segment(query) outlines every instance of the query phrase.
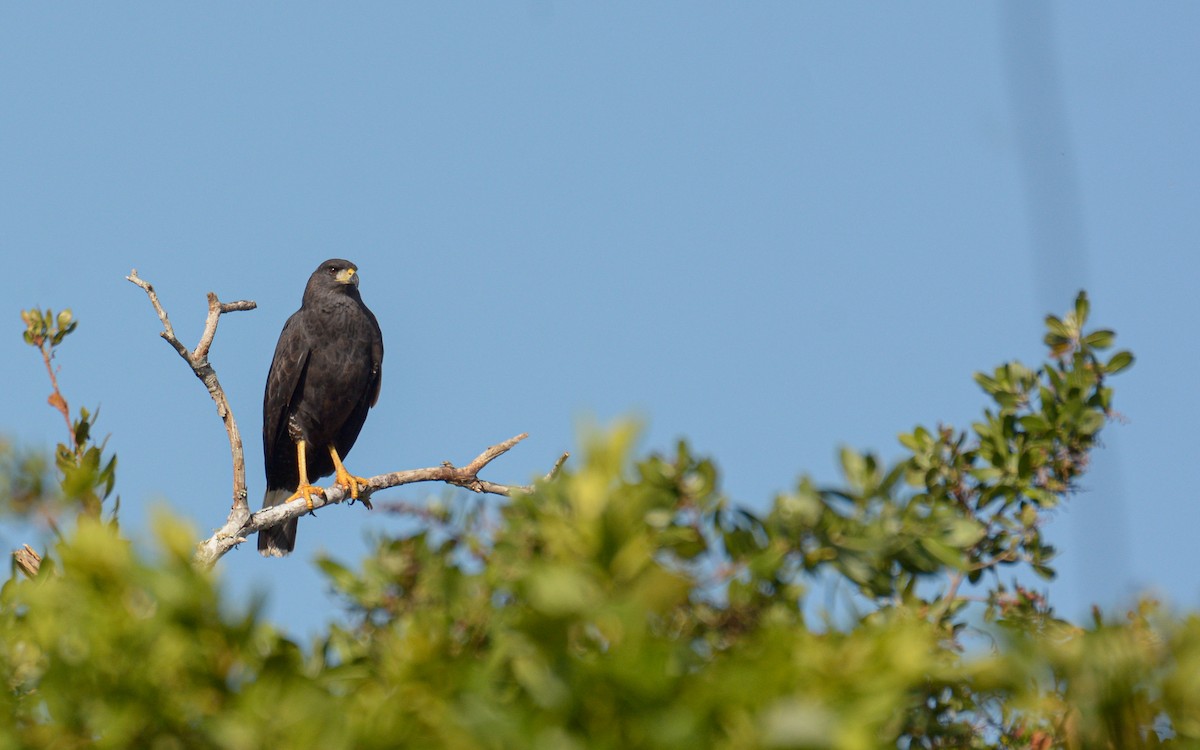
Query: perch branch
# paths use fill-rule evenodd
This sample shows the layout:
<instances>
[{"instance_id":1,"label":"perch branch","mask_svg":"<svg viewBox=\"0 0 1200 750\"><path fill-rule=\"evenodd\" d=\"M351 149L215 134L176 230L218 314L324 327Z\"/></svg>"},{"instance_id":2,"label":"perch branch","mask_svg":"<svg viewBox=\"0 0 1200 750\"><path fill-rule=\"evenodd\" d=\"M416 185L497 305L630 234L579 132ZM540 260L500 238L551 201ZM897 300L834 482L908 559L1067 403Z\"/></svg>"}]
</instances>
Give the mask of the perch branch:
<instances>
[{"instance_id":1,"label":"perch branch","mask_svg":"<svg viewBox=\"0 0 1200 750\"><path fill-rule=\"evenodd\" d=\"M503 485L480 479L477 474L492 461L526 438L528 434L522 433L487 449L465 466L458 468L447 462L441 466L401 471L378 475L367 480L366 488L359 491L359 500L367 500L372 493L382 489L420 482L442 482L479 492L507 496L514 492L528 491L531 487L519 485ZM226 553L255 533L309 513L305 499L299 498L286 503L263 509L240 520L231 514L225 525L198 546L194 559L199 565L210 566ZM349 498L345 487L335 484L323 490L323 496L312 497L313 509L341 503Z\"/></svg>"},{"instance_id":2,"label":"perch branch","mask_svg":"<svg viewBox=\"0 0 1200 750\"><path fill-rule=\"evenodd\" d=\"M139 277L135 268L126 278L145 291L164 328L160 334L188 364L194 373L205 385L216 405L218 414L223 420L228 436L231 450L233 467L233 502L229 519L244 518L249 515L243 445L235 418L214 369L208 361L208 353L215 336L220 315L227 312L254 310L257 304L252 301L239 301L231 303L221 303L213 292L208 294L208 315L200 341L194 350L189 350L176 336L167 314L162 306L152 285Z\"/></svg>"}]
</instances>

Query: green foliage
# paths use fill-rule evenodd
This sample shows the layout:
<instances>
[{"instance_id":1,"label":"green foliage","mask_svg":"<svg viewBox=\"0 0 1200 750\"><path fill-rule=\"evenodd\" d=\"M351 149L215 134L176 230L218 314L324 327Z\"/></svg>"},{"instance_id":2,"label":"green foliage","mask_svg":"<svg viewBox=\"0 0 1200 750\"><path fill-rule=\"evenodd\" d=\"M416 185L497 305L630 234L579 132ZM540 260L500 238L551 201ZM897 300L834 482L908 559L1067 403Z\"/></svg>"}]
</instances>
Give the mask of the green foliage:
<instances>
[{"instance_id":1,"label":"green foliage","mask_svg":"<svg viewBox=\"0 0 1200 750\"><path fill-rule=\"evenodd\" d=\"M211 575L192 566L193 533L161 518L155 529L165 545L153 559L143 558L110 525L84 519L70 540L55 546L56 566L43 565L36 580L12 579L0 590L0 627L3 631L1 662L6 681L2 735L9 745L25 747L216 747L317 746L321 728L310 723L305 733L275 733L265 718L276 712L307 711L315 717L322 708L305 689L305 663L298 649L261 623L256 612L226 613ZM289 737L297 742L276 745L276 737Z\"/></svg>"},{"instance_id":2,"label":"green foliage","mask_svg":"<svg viewBox=\"0 0 1200 750\"><path fill-rule=\"evenodd\" d=\"M360 565L325 559L319 563L349 614L304 649L281 636L252 608L230 609L217 579L190 564L193 536L165 518L158 521L159 550L141 554L112 528L85 516L34 579L13 577L0 592L0 665L8 685L0 745L27 747L618 748L1118 748L1200 743L1200 618L1175 616L1146 601L1120 621L1099 617L1085 628L1059 619L1043 594L1000 575L1004 571L1052 575L1053 550L1041 538L1047 512L1068 498L1112 412L1109 378L1133 362L1126 352L1103 359L1114 334L1085 330L1088 302L1082 294L1070 315L1047 319L1049 359L1036 369L1012 362L976 378L991 403L970 430L919 426L899 438L907 455L889 466L872 454L842 449L842 481L830 488L804 477L760 514L738 507L722 494L716 465L682 442L669 454L635 458L636 430L627 425L587 438L578 464L501 505L469 503L431 510L417 533L381 539ZM847 611L827 612L820 606L831 590L850 592Z\"/></svg>"},{"instance_id":3,"label":"green foliage","mask_svg":"<svg viewBox=\"0 0 1200 750\"><path fill-rule=\"evenodd\" d=\"M56 315L49 308L44 311L36 308L21 312L22 321L27 325L23 336L26 343L39 348L46 346L52 348L61 344L65 337L76 329L77 323L69 309L63 310Z\"/></svg>"},{"instance_id":4,"label":"green foliage","mask_svg":"<svg viewBox=\"0 0 1200 750\"><path fill-rule=\"evenodd\" d=\"M0 514L11 516L26 520L36 515L44 506L49 493L46 460L41 452L21 449L0 437Z\"/></svg>"},{"instance_id":5,"label":"green foliage","mask_svg":"<svg viewBox=\"0 0 1200 750\"><path fill-rule=\"evenodd\" d=\"M56 473L56 487L48 487L44 458L34 452L20 455L6 444L0 445L0 465L6 486L2 486L3 509L24 516L36 515L57 530L59 517L64 513L98 519L101 515L103 503L111 497L115 486L116 455L105 455L106 439L96 443L92 435L98 414L81 407L77 418L72 419L67 401L58 387L57 369L52 365L57 349L79 325L68 308L56 314L50 309L33 308L20 313L26 327L22 338L41 353L52 388L48 404L63 415L67 428L67 440L56 446L53 463ZM111 516L114 522L119 501L118 497L112 504Z\"/></svg>"}]
</instances>

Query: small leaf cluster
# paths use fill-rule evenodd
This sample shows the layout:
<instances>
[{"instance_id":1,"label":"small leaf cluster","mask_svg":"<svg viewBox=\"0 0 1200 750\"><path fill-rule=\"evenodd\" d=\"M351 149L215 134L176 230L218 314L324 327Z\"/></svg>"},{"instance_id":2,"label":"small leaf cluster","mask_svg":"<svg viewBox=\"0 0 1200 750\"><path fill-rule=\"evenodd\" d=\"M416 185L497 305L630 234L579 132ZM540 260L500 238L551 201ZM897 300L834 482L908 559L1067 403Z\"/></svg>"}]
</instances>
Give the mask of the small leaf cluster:
<instances>
[{"instance_id":1,"label":"small leaf cluster","mask_svg":"<svg viewBox=\"0 0 1200 750\"><path fill-rule=\"evenodd\" d=\"M56 314L50 309L42 310L37 308L21 311L21 317L26 326L23 336L26 343L39 348L44 346L52 348L58 346L70 334L76 329L77 324L70 309L65 309Z\"/></svg>"},{"instance_id":2,"label":"small leaf cluster","mask_svg":"<svg viewBox=\"0 0 1200 750\"><path fill-rule=\"evenodd\" d=\"M778 497L762 523L785 573L802 570L809 574L832 574L851 583L870 606L927 605L935 616L955 615L963 603L954 596L925 597L919 583L949 574L973 584L1005 567L1023 563L1039 576L1052 577L1054 549L1044 541L1041 529L1048 513L1070 495L1086 468L1100 431L1113 414L1107 377L1129 366L1133 356L1123 351L1104 361L1099 354L1113 344L1112 331L1086 332L1087 298L1081 293L1071 315L1047 318L1050 359L1036 370L1013 361L975 378L992 403L970 430L919 426L899 438L908 455L888 466L874 455L843 448L841 455L843 486L823 488L804 477L793 492ZM773 587L787 578L767 582Z\"/></svg>"}]
</instances>

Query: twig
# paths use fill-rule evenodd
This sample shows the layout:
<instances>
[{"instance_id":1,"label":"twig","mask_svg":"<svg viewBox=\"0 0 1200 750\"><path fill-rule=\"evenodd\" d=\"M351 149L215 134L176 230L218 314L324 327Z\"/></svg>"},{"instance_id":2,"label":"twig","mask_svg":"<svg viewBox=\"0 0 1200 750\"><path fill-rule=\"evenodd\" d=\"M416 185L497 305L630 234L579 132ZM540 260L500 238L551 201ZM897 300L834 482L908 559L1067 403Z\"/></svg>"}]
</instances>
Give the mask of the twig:
<instances>
[{"instance_id":1,"label":"twig","mask_svg":"<svg viewBox=\"0 0 1200 750\"><path fill-rule=\"evenodd\" d=\"M28 544L24 544L21 549L13 550L12 555L15 563L20 570L30 579L36 578L40 569L42 559L40 555L32 548Z\"/></svg>"},{"instance_id":2,"label":"twig","mask_svg":"<svg viewBox=\"0 0 1200 750\"><path fill-rule=\"evenodd\" d=\"M570 452L564 452L557 460L551 470L547 473L546 478L548 480L552 480L557 476L563 466L570 456Z\"/></svg>"},{"instance_id":3,"label":"twig","mask_svg":"<svg viewBox=\"0 0 1200 750\"><path fill-rule=\"evenodd\" d=\"M220 315L227 312L254 310L257 304L252 301L239 301L231 303L220 303L216 295L210 292L208 296L208 313L204 330L197 347L192 351L179 341L152 285L138 277L136 268L125 278L145 291L164 328L160 334L190 366L194 373L205 385L216 405L218 414L223 420L230 443L233 467L233 502L229 519L244 518L249 514L247 494L243 445L236 421L216 374L207 357L215 335Z\"/></svg>"},{"instance_id":4,"label":"twig","mask_svg":"<svg viewBox=\"0 0 1200 750\"><path fill-rule=\"evenodd\" d=\"M528 492L532 487L519 485L503 485L480 479L477 474L492 461L526 438L527 434L523 433L487 449L464 467L458 468L448 463L435 467L406 470L379 475L368 479L366 489L359 492L359 500L369 499L370 494L382 489L420 482L441 482L469 489L475 492L508 496L515 492ZM304 499L298 498L287 503L263 509L243 519L236 519L232 513L224 526L197 547L195 559L200 566L211 566L223 555L258 531L275 526L308 513L309 509ZM348 497L345 487L335 484L323 490L323 496L313 496L313 509L344 502Z\"/></svg>"},{"instance_id":5,"label":"twig","mask_svg":"<svg viewBox=\"0 0 1200 750\"><path fill-rule=\"evenodd\" d=\"M415 517L431 524L448 525L447 521L441 513L428 507L418 505L404 501L390 501L377 506L385 513Z\"/></svg>"},{"instance_id":6,"label":"twig","mask_svg":"<svg viewBox=\"0 0 1200 750\"><path fill-rule=\"evenodd\" d=\"M37 338L36 344L42 356L52 387L52 392L47 401L55 409L63 415L66 424L70 443L73 451L78 449L74 426L71 421L69 407L59 388L56 375L56 368L52 365L53 349L47 345L45 338Z\"/></svg>"},{"instance_id":7,"label":"twig","mask_svg":"<svg viewBox=\"0 0 1200 750\"><path fill-rule=\"evenodd\" d=\"M946 614L957 599L957 593L965 577L962 571L957 571L951 576L949 588L939 598L938 602L934 610L935 615L935 619L939 619Z\"/></svg>"}]
</instances>

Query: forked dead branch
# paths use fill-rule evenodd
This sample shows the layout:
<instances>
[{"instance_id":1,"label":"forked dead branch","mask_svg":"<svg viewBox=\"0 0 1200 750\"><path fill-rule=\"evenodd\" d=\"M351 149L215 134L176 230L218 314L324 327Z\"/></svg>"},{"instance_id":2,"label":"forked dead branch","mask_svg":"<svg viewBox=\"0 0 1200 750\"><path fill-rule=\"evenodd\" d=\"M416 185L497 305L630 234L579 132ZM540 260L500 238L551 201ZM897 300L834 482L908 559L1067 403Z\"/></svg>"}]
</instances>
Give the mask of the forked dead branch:
<instances>
[{"instance_id":1,"label":"forked dead branch","mask_svg":"<svg viewBox=\"0 0 1200 750\"><path fill-rule=\"evenodd\" d=\"M162 336L187 363L209 392L225 425L231 448L233 471L233 503L224 525L196 547L195 560L198 565L210 566L227 552L257 532L309 513L309 506L303 498L251 513L248 505L242 439L227 399L208 357L220 317L223 313L256 309L254 301L220 302L214 293L208 293L208 315L200 341L194 350L189 350L177 337L152 285L138 276L135 268L126 278L146 292L163 326ZM381 489L419 482L442 482L479 492L506 496L515 491L529 491L529 486L500 484L481 479L478 475L488 464L527 437L525 432L486 449L465 466L457 467L447 462L440 466L391 472L368 478L366 489L359 491L359 497L369 509L371 494ZM335 484L324 489L323 494L312 498L313 509L344 502L349 495L342 486ZM553 476L567 458L565 452L557 461L548 476Z\"/></svg>"}]
</instances>

